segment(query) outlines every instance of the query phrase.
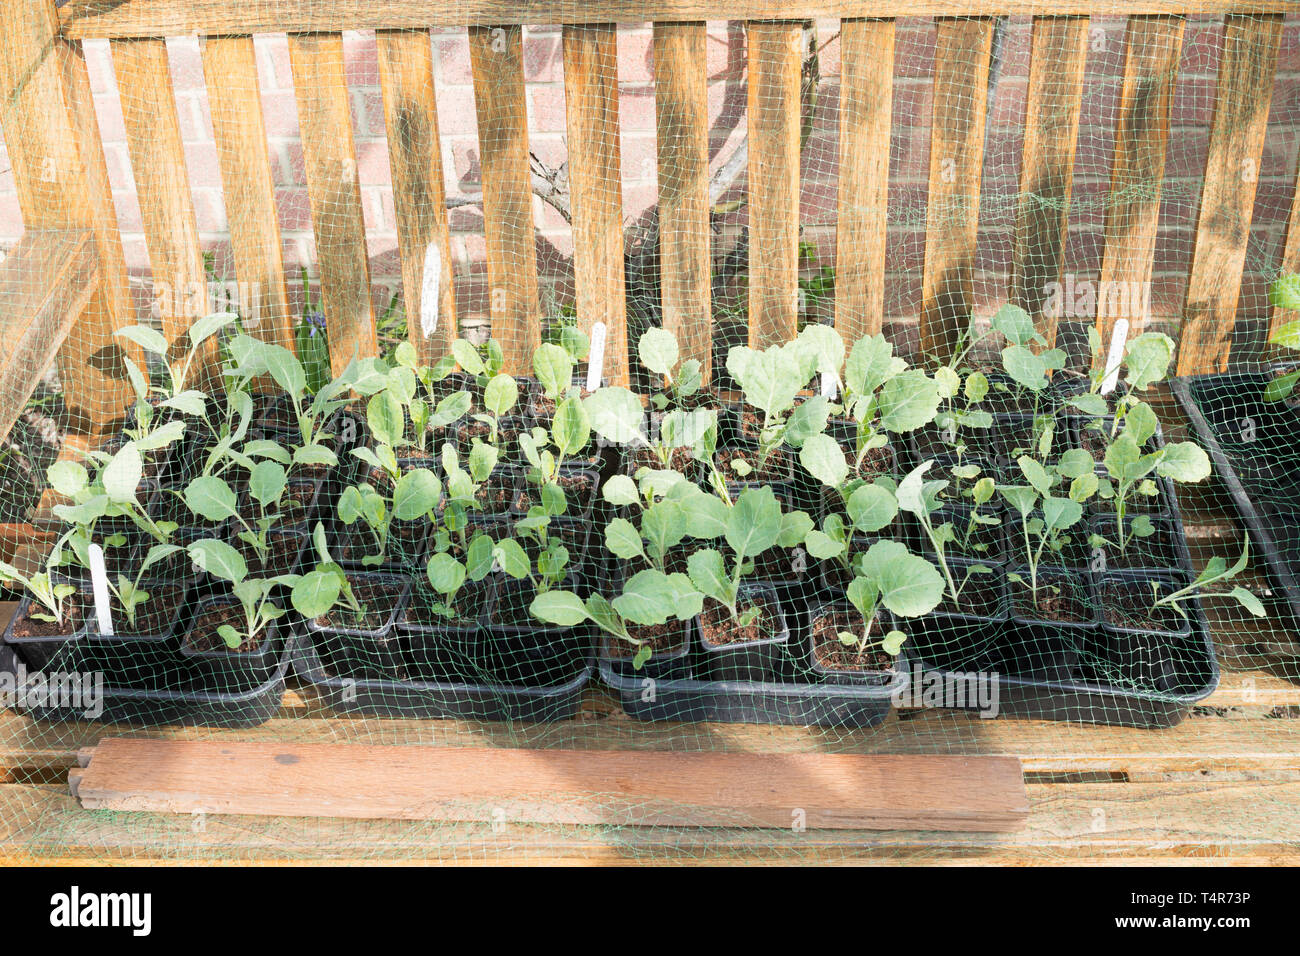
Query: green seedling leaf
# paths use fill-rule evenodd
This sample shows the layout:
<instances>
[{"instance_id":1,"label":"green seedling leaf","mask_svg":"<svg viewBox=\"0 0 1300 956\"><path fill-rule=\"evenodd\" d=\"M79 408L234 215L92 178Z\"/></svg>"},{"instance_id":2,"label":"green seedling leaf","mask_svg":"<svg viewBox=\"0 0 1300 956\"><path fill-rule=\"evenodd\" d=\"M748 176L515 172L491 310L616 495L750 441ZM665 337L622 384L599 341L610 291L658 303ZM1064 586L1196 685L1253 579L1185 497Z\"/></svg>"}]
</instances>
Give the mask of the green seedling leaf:
<instances>
[{"instance_id":1,"label":"green seedling leaf","mask_svg":"<svg viewBox=\"0 0 1300 956\"><path fill-rule=\"evenodd\" d=\"M1130 388L1143 390L1164 378L1174 353L1175 344L1170 337L1162 333L1146 332L1133 339L1129 342L1124 364L1127 382Z\"/></svg>"},{"instance_id":2,"label":"green seedling leaf","mask_svg":"<svg viewBox=\"0 0 1300 956\"><path fill-rule=\"evenodd\" d=\"M201 476L192 480L186 487L183 494L184 502L190 511L210 521L217 522L223 521L237 514L237 504L235 494L224 480L215 476Z\"/></svg>"},{"instance_id":3,"label":"green seedling leaf","mask_svg":"<svg viewBox=\"0 0 1300 956\"><path fill-rule=\"evenodd\" d=\"M643 432L644 410L638 398L631 392L619 386L601 387L582 401L592 429L607 441L624 444L637 440L645 441Z\"/></svg>"},{"instance_id":4,"label":"green seedling leaf","mask_svg":"<svg viewBox=\"0 0 1300 956\"><path fill-rule=\"evenodd\" d=\"M127 442L116 453L103 470L101 480L105 493L112 502L119 504L133 502L143 474L143 461L140 451L134 442Z\"/></svg>"},{"instance_id":5,"label":"green seedling leaf","mask_svg":"<svg viewBox=\"0 0 1300 956\"><path fill-rule=\"evenodd\" d=\"M840 486L848 476L848 467L843 450L833 438L823 433L813 435L806 439L800 452L800 461L809 474L822 483L833 488Z\"/></svg>"},{"instance_id":6,"label":"green seedling leaf","mask_svg":"<svg viewBox=\"0 0 1300 956\"><path fill-rule=\"evenodd\" d=\"M878 407L881 427L888 432L901 433L913 431L933 421L941 401L939 386L921 370L909 370L900 373L886 382L880 392Z\"/></svg>"},{"instance_id":7,"label":"green seedling leaf","mask_svg":"<svg viewBox=\"0 0 1300 956\"><path fill-rule=\"evenodd\" d=\"M1178 442L1167 445L1160 454L1156 469L1158 474L1180 482L1199 482L1208 478L1211 472L1211 463L1205 451L1192 442Z\"/></svg>"},{"instance_id":8,"label":"green seedling leaf","mask_svg":"<svg viewBox=\"0 0 1300 956\"><path fill-rule=\"evenodd\" d=\"M311 620L327 614L335 605L342 591L343 575L336 570L317 568L301 576L291 591L290 603L296 611L306 619Z\"/></svg>"},{"instance_id":9,"label":"green seedling leaf","mask_svg":"<svg viewBox=\"0 0 1300 956\"><path fill-rule=\"evenodd\" d=\"M553 590L535 595L530 605L530 613L539 620L562 627L574 627L589 620L589 615L582 601L576 594L566 591Z\"/></svg>"},{"instance_id":10,"label":"green seedling leaf","mask_svg":"<svg viewBox=\"0 0 1300 956\"><path fill-rule=\"evenodd\" d=\"M678 342L672 333L657 327L652 327L642 334L638 341L638 354L643 365L652 372L669 377L679 358Z\"/></svg>"},{"instance_id":11,"label":"green seedling leaf","mask_svg":"<svg viewBox=\"0 0 1300 956\"><path fill-rule=\"evenodd\" d=\"M186 550L192 561L201 569L219 578L234 583L244 582L248 575L246 561L235 548L225 542L213 539L201 539L190 544Z\"/></svg>"},{"instance_id":12,"label":"green seedling leaf","mask_svg":"<svg viewBox=\"0 0 1300 956\"><path fill-rule=\"evenodd\" d=\"M393 515L396 519L406 521L416 520L433 512L441 495L441 486L435 475L428 469L419 468L409 471L401 475L396 484L393 495Z\"/></svg>"}]
</instances>

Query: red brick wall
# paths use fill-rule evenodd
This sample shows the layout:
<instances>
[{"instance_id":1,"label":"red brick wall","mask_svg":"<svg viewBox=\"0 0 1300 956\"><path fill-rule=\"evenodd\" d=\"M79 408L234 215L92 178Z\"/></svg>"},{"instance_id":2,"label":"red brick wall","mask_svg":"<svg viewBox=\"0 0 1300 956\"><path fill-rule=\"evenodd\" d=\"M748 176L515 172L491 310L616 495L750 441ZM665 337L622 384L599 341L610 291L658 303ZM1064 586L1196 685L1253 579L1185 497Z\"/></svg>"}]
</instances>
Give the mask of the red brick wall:
<instances>
[{"instance_id":1,"label":"red brick wall","mask_svg":"<svg viewBox=\"0 0 1300 956\"><path fill-rule=\"evenodd\" d=\"M921 20L899 22L890 198L887 315L904 319L915 315L920 288L932 92L933 25ZM1181 310L1213 103L1221 28L1212 18L1188 23L1174 110L1152 296L1153 314L1174 319ZM1018 17L1007 24L1000 79L990 115L979 255L979 297L982 310L994 307L1006 296L1029 58L1029 21ZM1101 256L1101 236L1123 50L1124 19L1094 20L1077 160L1067 272L1095 279ZM1295 182L1300 122L1300 17L1286 25L1239 314L1246 320L1265 314L1264 286L1276 265ZM394 215L373 34L348 34L345 43L364 207L377 306L382 307L399 284ZM311 266L313 243L287 49L283 37L258 37L257 44L265 115L288 267ZM169 40L173 77L201 238L223 271L233 275L220 181L196 39ZM633 220L656 199L653 67L650 27L643 24L620 29L619 59L625 218ZM805 153L803 193L804 233L829 263L833 254L837 152L838 56L835 21L818 24L822 50L819 113ZM474 103L465 32L447 29L434 34L443 159L451 194L476 192L479 187ZM127 260L146 305L148 265L108 45L91 41L86 51ZM559 28L536 28L526 31L525 54L532 148L552 167L565 159L564 94ZM744 34L738 24L715 23L709 34L710 111L716 164L744 134ZM481 216L475 207L452 212L453 244L461 318L486 315ZM539 261L554 303L571 294L570 231L558 214L536 201ZM0 249L12 244L22 231L12 177L0 142ZM727 220L733 233L746 222L743 210Z\"/></svg>"}]
</instances>

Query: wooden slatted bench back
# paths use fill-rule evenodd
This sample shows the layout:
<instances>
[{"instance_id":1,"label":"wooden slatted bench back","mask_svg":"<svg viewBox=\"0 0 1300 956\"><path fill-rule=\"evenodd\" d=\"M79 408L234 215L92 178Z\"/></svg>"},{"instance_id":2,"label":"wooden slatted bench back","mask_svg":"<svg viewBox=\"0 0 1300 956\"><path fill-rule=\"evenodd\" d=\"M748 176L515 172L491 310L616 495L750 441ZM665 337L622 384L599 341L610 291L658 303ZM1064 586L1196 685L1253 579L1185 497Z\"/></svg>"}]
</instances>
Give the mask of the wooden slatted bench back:
<instances>
[{"instance_id":1,"label":"wooden slatted bench back","mask_svg":"<svg viewBox=\"0 0 1300 956\"><path fill-rule=\"evenodd\" d=\"M260 288L258 333L292 348L284 267L252 35L287 32L322 294L334 367L378 347L341 30L375 29L407 315L419 316L426 249L441 248L440 331L426 338L411 320L413 341L427 359L444 353L455 330L454 290L429 28L468 28L482 170L484 226L493 330L513 371L527 371L541 322L520 24L562 23L577 321L609 328L606 371L614 383L629 380L615 21L654 21L662 320L707 371L711 342L710 214L705 20L748 20L749 337L757 346L787 340L796 332L799 258L801 26L793 17L842 17L835 321L849 341L882 330L895 22L863 15L937 16L927 222L922 283L921 347L942 355L972 309L993 16L1034 15L1023 155L1013 249L1012 298L1035 316L1049 341L1056 334L1042 291L1063 271L1090 15L1129 14L1111 184L1101 281L1145 284L1150 281L1160 206L1160 191L1128 187L1161 180L1185 14L1226 13L1207 163L1185 306L1179 373L1222 369L1227 361L1254 200L1254 179L1239 174L1242 162L1261 157L1286 0L898 0L885 6L860 0L743 0L468 2L442 5L413 0L71 0L6 0L0 15L0 113L28 229L93 229L100 260L100 286L60 356L70 402L94 426L125 405L124 384L104 358L119 346L111 332L131 320L126 278L80 41L109 38L151 267L175 292L160 299L164 332L174 341L207 308L204 269L163 37L199 34L238 280ZM1300 213L1293 210L1282 266L1300 269ZM1104 336L1119 316L1105 303L1096 319Z\"/></svg>"}]
</instances>

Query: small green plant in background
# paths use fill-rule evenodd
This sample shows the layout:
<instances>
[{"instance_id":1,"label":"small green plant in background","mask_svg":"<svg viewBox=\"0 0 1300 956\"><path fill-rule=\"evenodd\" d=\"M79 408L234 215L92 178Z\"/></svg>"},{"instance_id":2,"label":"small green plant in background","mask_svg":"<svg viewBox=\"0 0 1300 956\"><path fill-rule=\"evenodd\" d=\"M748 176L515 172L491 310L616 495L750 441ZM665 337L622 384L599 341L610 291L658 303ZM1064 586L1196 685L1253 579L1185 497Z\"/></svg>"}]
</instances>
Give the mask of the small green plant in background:
<instances>
[{"instance_id":1,"label":"small green plant in background","mask_svg":"<svg viewBox=\"0 0 1300 956\"><path fill-rule=\"evenodd\" d=\"M893 541L877 541L865 552L854 568L854 576L847 589L848 600L862 615L865 626L861 635L846 631L836 635L845 647L855 647L860 658L873 646L870 639L871 625L881 605L900 617L915 618L932 612L942 600L945 587L944 579L931 563L909 551L903 544ZM907 637L901 630L893 629L878 639L876 645L891 656L897 656Z\"/></svg>"},{"instance_id":2,"label":"small green plant in background","mask_svg":"<svg viewBox=\"0 0 1300 956\"><path fill-rule=\"evenodd\" d=\"M1300 274L1289 274L1276 279L1270 289L1270 298L1273 304L1279 308L1290 310L1300 310ZM1270 401L1283 401L1291 396L1300 382L1300 369L1278 376L1265 388L1264 398ZM1271 334L1269 342L1282 348L1300 352L1300 318L1281 325Z\"/></svg>"}]
</instances>

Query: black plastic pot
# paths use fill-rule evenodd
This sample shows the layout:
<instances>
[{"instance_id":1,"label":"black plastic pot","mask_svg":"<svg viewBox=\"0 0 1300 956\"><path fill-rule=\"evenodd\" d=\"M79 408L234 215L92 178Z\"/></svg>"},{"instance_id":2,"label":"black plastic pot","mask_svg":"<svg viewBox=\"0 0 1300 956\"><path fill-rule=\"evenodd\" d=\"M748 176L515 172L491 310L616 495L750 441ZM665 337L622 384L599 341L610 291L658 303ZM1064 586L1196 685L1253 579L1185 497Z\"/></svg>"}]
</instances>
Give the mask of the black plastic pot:
<instances>
[{"instance_id":1,"label":"black plastic pot","mask_svg":"<svg viewBox=\"0 0 1300 956\"><path fill-rule=\"evenodd\" d=\"M93 612L88 612L88 621L76 650L77 669L103 672L114 686L151 688L169 682L168 669L176 666L185 625L192 612L190 603L193 599L189 582L154 579L141 582L141 588L151 595L150 600L137 611L137 627L133 628L118 614L113 614L115 635L101 635ZM162 616L150 611L150 604L164 596L165 589L174 589L169 609L161 606Z\"/></svg>"},{"instance_id":2,"label":"black plastic pot","mask_svg":"<svg viewBox=\"0 0 1300 956\"><path fill-rule=\"evenodd\" d=\"M41 605L24 596L19 603L3 634L3 643L13 649L29 671L41 671L67 661L70 650L86 632L88 626L83 616L87 609L93 608L93 600L88 590L80 595L69 596L66 607L76 607L76 612L81 618L75 626L68 628L67 633L44 636L15 636L14 630L17 623L33 611L44 613Z\"/></svg>"},{"instance_id":3,"label":"black plastic pot","mask_svg":"<svg viewBox=\"0 0 1300 956\"><path fill-rule=\"evenodd\" d=\"M232 650L220 645L221 639L213 634L213 646L200 646L196 644L205 638L197 630L204 626L204 616L218 610L233 607L242 615L242 609L238 602L228 597L213 597L200 602L195 606L190 624L181 642L180 654L187 662L196 684L206 691L225 692L260 684L270 679L281 657L285 641L276 621L269 624L261 634L256 646L251 649Z\"/></svg>"},{"instance_id":4,"label":"black plastic pot","mask_svg":"<svg viewBox=\"0 0 1300 956\"><path fill-rule=\"evenodd\" d=\"M1091 574L1085 570L1064 571L1040 566L1038 573L1038 602L1050 600L1054 589L1070 592L1079 602L1077 618L1061 620L1036 610L1030 590L1030 573L1026 567L1014 570L1023 580L1009 584L1011 600L1011 617L1006 639L1006 654L1001 657L1001 666L1018 676L1051 682L1067 681L1074 676L1082 646L1098 631L1100 614L1091 589Z\"/></svg>"},{"instance_id":5,"label":"black plastic pot","mask_svg":"<svg viewBox=\"0 0 1300 956\"><path fill-rule=\"evenodd\" d=\"M714 682L780 682L789 676L794 667L794 655L790 643L790 633L777 591L767 585L742 586L738 608L744 611L753 601L766 599L768 612L775 612L776 619L770 629L771 636L760 640L718 644L711 643L706 636L703 624L703 614L695 618L695 626L700 638L702 674ZM706 600L706 613L710 604Z\"/></svg>"},{"instance_id":6,"label":"black plastic pot","mask_svg":"<svg viewBox=\"0 0 1300 956\"><path fill-rule=\"evenodd\" d=\"M818 642L814 628L818 620L826 614L848 614L856 622L861 622L861 615L845 597L837 596L815 605L807 612L805 630L810 669L824 681L840 685L847 684L876 685L891 683L893 676L893 668L886 670L872 670L868 668L835 668L824 665L817 654ZM872 638L878 639L894 627L892 618L887 611L880 609L871 623Z\"/></svg>"},{"instance_id":7,"label":"black plastic pot","mask_svg":"<svg viewBox=\"0 0 1300 956\"><path fill-rule=\"evenodd\" d=\"M1116 669L1115 683L1158 693L1175 693L1179 685L1179 674L1193 631L1192 616L1184 618L1169 608L1153 609L1144 627L1133 626L1115 615L1115 608L1126 599L1141 602L1152 601L1152 585L1157 583L1165 594L1187 586L1188 576L1135 571L1113 571L1097 580L1098 599L1102 609L1103 654L1105 661Z\"/></svg>"},{"instance_id":8,"label":"black plastic pot","mask_svg":"<svg viewBox=\"0 0 1300 956\"><path fill-rule=\"evenodd\" d=\"M1300 624L1300 451L1295 436L1300 433L1300 411L1284 403L1265 401L1263 392L1276 373L1290 371L1292 366L1280 366L1257 373L1202 376L1171 380L1173 391L1186 413L1199 441L1203 444L1251 535L1254 553L1262 559L1278 591L1289 606L1296 622Z\"/></svg>"},{"instance_id":9,"label":"black plastic pot","mask_svg":"<svg viewBox=\"0 0 1300 956\"><path fill-rule=\"evenodd\" d=\"M382 588L393 592L392 606L384 612L381 620L371 625L346 626L326 624L320 619L305 620L307 638L317 649L332 674L342 679L363 679L396 680L403 676L404 670L395 625L409 597L411 582L406 576L369 572L351 572L347 576L358 601L365 607L365 589Z\"/></svg>"},{"instance_id":10,"label":"black plastic pot","mask_svg":"<svg viewBox=\"0 0 1300 956\"><path fill-rule=\"evenodd\" d=\"M668 648L654 650L651 656L638 671L633 665L634 647L608 635L604 636L600 646L600 660L602 668L608 668L611 673L628 680L657 681L690 680L694 674L692 646L695 622L689 621L671 622L677 633L677 641Z\"/></svg>"},{"instance_id":11,"label":"black plastic pot","mask_svg":"<svg viewBox=\"0 0 1300 956\"><path fill-rule=\"evenodd\" d=\"M1181 523L1172 518L1156 517L1151 520L1156 532L1148 537L1131 536L1123 550L1119 548L1118 520L1112 516L1093 516L1088 525L1089 536L1105 539L1106 544L1098 543L1090 546L1089 568L1096 576L1112 570L1192 570ZM1133 518L1126 517L1124 524L1127 530L1132 524Z\"/></svg>"}]
</instances>

